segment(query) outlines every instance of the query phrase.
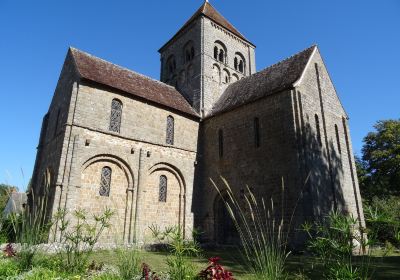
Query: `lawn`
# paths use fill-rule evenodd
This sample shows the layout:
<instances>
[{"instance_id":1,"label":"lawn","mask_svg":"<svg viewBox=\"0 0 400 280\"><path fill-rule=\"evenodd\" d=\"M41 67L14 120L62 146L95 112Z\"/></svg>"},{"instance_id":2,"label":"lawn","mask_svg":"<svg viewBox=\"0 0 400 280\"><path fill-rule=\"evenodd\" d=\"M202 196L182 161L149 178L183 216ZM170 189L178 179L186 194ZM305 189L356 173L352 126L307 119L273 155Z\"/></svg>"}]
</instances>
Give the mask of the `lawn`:
<instances>
[{"instance_id":1,"label":"lawn","mask_svg":"<svg viewBox=\"0 0 400 280\"><path fill-rule=\"evenodd\" d=\"M203 252L201 257L193 257L192 260L198 271L204 269L207 265L207 259L210 257L217 256L221 257L221 264L226 268L233 272L235 279L241 280L245 280L249 279L248 274L245 269L240 263L240 254L237 250L229 248L230 249L208 250ZM374 273L372 279L395 280L400 279L400 253L394 254L383 257L378 254L372 258ZM305 274L312 279L322 279L318 265L313 265L313 258L309 256L299 255L290 255L288 258L288 271L292 274ZM147 263L155 271L166 271L167 267L166 262L167 254L163 252L153 252L141 251L143 262ZM114 266L117 260L113 251L99 251L94 253L91 259L99 263L103 262ZM293 277L290 279L303 279Z\"/></svg>"}]
</instances>

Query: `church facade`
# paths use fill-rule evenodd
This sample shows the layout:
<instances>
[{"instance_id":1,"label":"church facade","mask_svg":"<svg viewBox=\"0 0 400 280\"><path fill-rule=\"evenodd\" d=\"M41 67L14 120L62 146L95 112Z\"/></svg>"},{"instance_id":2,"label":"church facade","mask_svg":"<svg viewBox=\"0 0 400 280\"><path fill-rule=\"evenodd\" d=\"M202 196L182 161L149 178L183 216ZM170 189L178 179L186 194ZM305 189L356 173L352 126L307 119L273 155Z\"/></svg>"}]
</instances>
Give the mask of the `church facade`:
<instances>
[{"instance_id":1,"label":"church facade","mask_svg":"<svg viewBox=\"0 0 400 280\"><path fill-rule=\"evenodd\" d=\"M46 194L49 198L49 215L62 208L70 213L76 209L83 209L91 214L100 214L107 206L115 211L110 229L102 235L101 243L146 243L150 237L150 227L156 225L161 228L178 225L184 229L187 238L194 227L200 230L203 242L231 243L236 238L220 197L210 182L210 177L223 189L221 176L227 180L239 198L249 185L256 196L284 202L285 213L294 213L294 229L305 221L318 219L335 209L351 214L364 224L363 213L348 124L348 117L338 97L317 46L313 46L256 73L255 60L255 45L248 40L209 3L205 2L172 38L159 51L161 58L160 82L73 48L68 51L48 113L44 116L32 181L32 190L36 197ZM303 237L294 231L291 243L301 243ZM283 179L285 187L284 201L281 192ZM50 241L57 241L57 235L50 236Z\"/></svg>"}]
</instances>

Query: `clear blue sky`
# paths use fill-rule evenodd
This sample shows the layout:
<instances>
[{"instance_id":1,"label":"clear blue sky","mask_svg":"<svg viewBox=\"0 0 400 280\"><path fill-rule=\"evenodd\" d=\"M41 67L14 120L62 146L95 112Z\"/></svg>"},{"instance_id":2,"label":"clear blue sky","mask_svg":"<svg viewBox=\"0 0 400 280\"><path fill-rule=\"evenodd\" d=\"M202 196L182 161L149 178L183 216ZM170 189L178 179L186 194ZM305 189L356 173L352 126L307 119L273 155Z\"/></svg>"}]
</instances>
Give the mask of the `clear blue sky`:
<instances>
[{"instance_id":1,"label":"clear blue sky","mask_svg":"<svg viewBox=\"0 0 400 280\"><path fill-rule=\"evenodd\" d=\"M72 46L154 78L159 78L159 57L157 51L182 25L202 3L202 0L160 1L119 1L81 0L37 1L0 0L0 89L1 99L0 122L1 126L0 155L0 182L6 182L24 188L32 174L42 117L48 109L68 47ZM322 1L318 0L283 0L277 1L257 0L209 0L212 4L240 31L257 46L256 53L257 70L262 69L313 44L318 44L340 97L349 115L354 149L357 154L361 151L362 139L370 130L377 120L400 117L400 5L399 0L351 0Z\"/></svg>"}]
</instances>

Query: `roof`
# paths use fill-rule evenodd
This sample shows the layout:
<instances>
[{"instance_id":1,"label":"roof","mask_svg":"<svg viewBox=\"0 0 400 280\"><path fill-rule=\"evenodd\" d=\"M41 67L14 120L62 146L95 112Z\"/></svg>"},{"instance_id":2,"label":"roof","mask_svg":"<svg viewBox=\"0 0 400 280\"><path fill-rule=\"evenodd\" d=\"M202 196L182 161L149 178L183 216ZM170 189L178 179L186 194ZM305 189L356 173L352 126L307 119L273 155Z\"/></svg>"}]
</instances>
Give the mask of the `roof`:
<instances>
[{"instance_id":1,"label":"roof","mask_svg":"<svg viewBox=\"0 0 400 280\"><path fill-rule=\"evenodd\" d=\"M200 117L197 113L180 93L173 87L130 70L106 61L74 48L70 48L69 50L74 60L80 76L85 79L114 88L135 96L141 98L195 117Z\"/></svg>"},{"instance_id":2,"label":"roof","mask_svg":"<svg viewBox=\"0 0 400 280\"><path fill-rule=\"evenodd\" d=\"M24 207L27 203L27 194L25 193L18 192L14 192L12 193L11 193L7 203L4 210L3 209L3 214L7 215L13 213L20 213L23 211Z\"/></svg>"},{"instance_id":3,"label":"roof","mask_svg":"<svg viewBox=\"0 0 400 280\"><path fill-rule=\"evenodd\" d=\"M217 102L216 102L208 116L216 115L239 107L264 97L293 87L293 84L300 79L313 53L317 46L314 45L306 49L265 69L250 76L244 78L228 86Z\"/></svg>"},{"instance_id":4,"label":"roof","mask_svg":"<svg viewBox=\"0 0 400 280\"><path fill-rule=\"evenodd\" d=\"M179 30L163 47L161 47L159 51L161 50L167 45L182 32L195 20L202 15L208 18L229 31L238 37L245 41L254 46L251 42L244 37L230 22L226 19L207 1L204 2L204 3L193 15Z\"/></svg>"}]
</instances>

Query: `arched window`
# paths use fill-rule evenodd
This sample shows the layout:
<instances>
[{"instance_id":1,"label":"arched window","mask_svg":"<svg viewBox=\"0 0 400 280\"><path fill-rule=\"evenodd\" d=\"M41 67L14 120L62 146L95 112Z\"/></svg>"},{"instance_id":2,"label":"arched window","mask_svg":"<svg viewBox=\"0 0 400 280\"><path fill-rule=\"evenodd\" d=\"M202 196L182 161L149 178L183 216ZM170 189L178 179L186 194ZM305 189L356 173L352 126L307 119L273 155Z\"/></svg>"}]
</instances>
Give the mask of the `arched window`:
<instances>
[{"instance_id":1,"label":"arched window","mask_svg":"<svg viewBox=\"0 0 400 280\"><path fill-rule=\"evenodd\" d=\"M222 158L223 156L223 131L220 129L218 132L218 141L219 153L219 157Z\"/></svg>"},{"instance_id":2,"label":"arched window","mask_svg":"<svg viewBox=\"0 0 400 280\"><path fill-rule=\"evenodd\" d=\"M172 145L174 144L174 118L172 116L168 116L167 119L166 136L166 143Z\"/></svg>"},{"instance_id":3,"label":"arched window","mask_svg":"<svg viewBox=\"0 0 400 280\"><path fill-rule=\"evenodd\" d=\"M176 63L175 58L172 54L167 60L167 71L168 75L172 75L175 72L176 68Z\"/></svg>"},{"instance_id":4,"label":"arched window","mask_svg":"<svg viewBox=\"0 0 400 280\"><path fill-rule=\"evenodd\" d=\"M121 122L122 112L122 104L119 100L115 99L112 100L111 109L110 121L109 130L111 131L119 133L120 131Z\"/></svg>"},{"instance_id":5,"label":"arched window","mask_svg":"<svg viewBox=\"0 0 400 280\"><path fill-rule=\"evenodd\" d=\"M167 194L167 177L165 175L161 175L159 179L159 202L166 202Z\"/></svg>"},{"instance_id":6,"label":"arched window","mask_svg":"<svg viewBox=\"0 0 400 280\"><path fill-rule=\"evenodd\" d=\"M241 73L245 73L245 61L244 57L241 53L237 52L235 53L234 64L234 68L235 70L240 72Z\"/></svg>"},{"instance_id":7,"label":"arched window","mask_svg":"<svg viewBox=\"0 0 400 280\"><path fill-rule=\"evenodd\" d=\"M193 42L191 41L188 41L184 47L184 62L186 63L192 61L195 55L195 51L193 46Z\"/></svg>"},{"instance_id":8,"label":"arched window","mask_svg":"<svg viewBox=\"0 0 400 280\"><path fill-rule=\"evenodd\" d=\"M193 46L192 45L190 52L191 56L191 60L193 60L195 55L195 51Z\"/></svg>"},{"instance_id":9,"label":"arched window","mask_svg":"<svg viewBox=\"0 0 400 280\"><path fill-rule=\"evenodd\" d=\"M100 196L109 196L110 192L111 180L112 171L110 167L106 166L102 168L101 175L101 179L99 192Z\"/></svg>"},{"instance_id":10,"label":"arched window","mask_svg":"<svg viewBox=\"0 0 400 280\"><path fill-rule=\"evenodd\" d=\"M225 69L224 68L223 73L222 81L224 84L228 84L230 81L230 73Z\"/></svg>"},{"instance_id":11,"label":"arched window","mask_svg":"<svg viewBox=\"0 0 400 280\"><path fill-rule=\"evenodd\" d=\"M259 118L255 117L257 118L254 118L254 136L255 146L256 148L260 147L260 139L259 122Z\"/></svg>"},{"instance_id":12,"label":"arched window","mask_svg":"<svg viewBox=\"0 0 400 280\"><path fill-rule=\"evenodd\" d=\"M335 123L335 127L336 137L337 143L339 154L341 154L341 148L339 134L338 127Z\"/></svg>"},{"instance_id":13,"label":"arched window","mask_svg":"<svg viewBox=\"0 0 400 280\"><path fill-rule=\"evenodd\" d=\"M219 62L226 63L226 58L227 50L225 46L222 42L218 41L217 40L214 44L214 59L218 60Z\"/></svg>"},{"instance_id":14,"label":"arched window","mask_svg":"<svg viewBox=\"0 0 400 280\"><path fill-rule=\"evenodd\" d=\"M319 144L322 145L322 141L321 137L320 128L319 118L317 114L315 114L315 122L316 126L317 138Z\"/></svg>"}]
</instances>

